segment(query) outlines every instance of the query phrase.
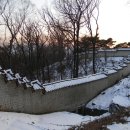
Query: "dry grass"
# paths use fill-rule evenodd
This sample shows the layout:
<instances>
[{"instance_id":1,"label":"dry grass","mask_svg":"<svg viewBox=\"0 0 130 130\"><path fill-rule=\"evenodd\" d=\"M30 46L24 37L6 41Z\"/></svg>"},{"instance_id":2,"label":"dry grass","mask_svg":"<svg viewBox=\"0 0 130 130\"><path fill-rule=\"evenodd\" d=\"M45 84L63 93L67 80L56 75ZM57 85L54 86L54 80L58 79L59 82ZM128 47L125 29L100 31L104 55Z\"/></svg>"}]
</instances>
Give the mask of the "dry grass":
<instances>
[{"instance_id":1,"label":"dry grass","mask_svg":"<svg viewBox=\"0 0 130 130\"><path fill-rule=\"evenodd\" d=\"M105 127L108 125L110 125L114 122L119 123L126 123L126 121L124 117L129 117L130 116L130 112L128 111L124 111L122 112L118 112L120 113L113 114L109 116L101 118L102 119L97 119L93 121L86 124L81 124L80 126L71 128L68 130L109 130Z\"/></svg>"}]
</instances>

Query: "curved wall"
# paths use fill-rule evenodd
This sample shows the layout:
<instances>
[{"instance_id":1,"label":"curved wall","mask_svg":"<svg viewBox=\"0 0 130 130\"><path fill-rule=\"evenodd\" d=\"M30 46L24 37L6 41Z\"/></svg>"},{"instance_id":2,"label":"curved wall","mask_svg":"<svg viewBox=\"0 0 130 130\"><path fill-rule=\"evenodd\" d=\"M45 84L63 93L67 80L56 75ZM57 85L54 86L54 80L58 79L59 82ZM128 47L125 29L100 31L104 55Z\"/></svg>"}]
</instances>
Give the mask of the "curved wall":
<instances>
[{"instance_id":1,"label":"curved wall","mask_svg":"<svg viewBox=\"0 0 130 130\"><path fill-rule=\"evenodd\" d=\"M105 73L103 78L97 79L98 80L95 79L91 81L87 81L86 83L78 84L80 85L69 86L51 91L47 92L43 94L41 89L35 91L30 88L26 88L22 85L17 86L15 80L6 82L5 83L3 75L0 75L0 110L5 111L10 111L28 113L37 114L53 112L60 111L72 111L76 109L78 107L88 102L96 96L105 89L113 85L118 81L129 74L130 72L130 62L128 61L124 64L128 65L121 68L123 69L117 70L113 73ZM61 81L64 82L66 81ZM60 86L60 81L59 84Z\"/></svg>"}]
</instances>

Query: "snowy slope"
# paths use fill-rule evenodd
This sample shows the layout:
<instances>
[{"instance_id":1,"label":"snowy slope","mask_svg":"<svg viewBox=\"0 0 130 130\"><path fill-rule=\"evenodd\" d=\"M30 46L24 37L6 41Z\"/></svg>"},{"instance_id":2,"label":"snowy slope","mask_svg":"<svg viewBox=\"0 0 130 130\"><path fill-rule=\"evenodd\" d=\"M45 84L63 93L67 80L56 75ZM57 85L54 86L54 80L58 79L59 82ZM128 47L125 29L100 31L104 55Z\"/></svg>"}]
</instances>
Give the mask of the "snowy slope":
<instances>
[{"instance_id":1,"label":"snowy slope","mask_svg":"<svg viewBox=\"0 0 130 130\"><path fill-rule=\"evenodd\" d=\"M125 107L129 107L130 105L130 77L126 78L122 80L117 84L110 88L109 88L103 92L95 98L89 102L86 106L87 107L93 109L101 109L108 110L110 104L112 103L119 104L121 106Z\"/></svg>"}]
</instances>

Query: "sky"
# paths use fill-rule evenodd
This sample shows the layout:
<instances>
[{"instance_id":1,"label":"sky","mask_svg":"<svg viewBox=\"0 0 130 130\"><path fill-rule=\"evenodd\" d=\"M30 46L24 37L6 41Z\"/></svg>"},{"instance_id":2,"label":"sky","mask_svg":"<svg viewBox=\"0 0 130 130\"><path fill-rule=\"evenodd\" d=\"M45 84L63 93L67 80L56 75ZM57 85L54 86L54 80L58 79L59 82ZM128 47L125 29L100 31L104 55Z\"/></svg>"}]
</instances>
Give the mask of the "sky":
<instances>
[{"instance_id":1,"label":"sky","mask_svg":"<svg viewBox=\"0 0 130 130\"><path fill-rule=\"evenodd\" d=\"M115 40L119 42L125 42L123 41L129 42L130 40L130 5L128 4L128 0L102 0L101 5L100 3L100 7L99 28L99 32L100 36L104 38L111 37Z\"/></svg>"},{"instance_id":2,"label":"sky","mask_svg":"<svg viewBox=\"0 0 130 130\"><path fill-rule=\"evenodd\" d=\"M110 38L108 37L114 38L112 39L118 42L116 43L126 42L130 42L130 5L128 1L129 0L101 0L100 8L99 21L99 34L100 38L105 39ZM51 2L53 1L51 0L31 0L33 4L34 3L39 8L43 5L48 5L52 8L53 7Z\"/></svg>"}]
</instances>

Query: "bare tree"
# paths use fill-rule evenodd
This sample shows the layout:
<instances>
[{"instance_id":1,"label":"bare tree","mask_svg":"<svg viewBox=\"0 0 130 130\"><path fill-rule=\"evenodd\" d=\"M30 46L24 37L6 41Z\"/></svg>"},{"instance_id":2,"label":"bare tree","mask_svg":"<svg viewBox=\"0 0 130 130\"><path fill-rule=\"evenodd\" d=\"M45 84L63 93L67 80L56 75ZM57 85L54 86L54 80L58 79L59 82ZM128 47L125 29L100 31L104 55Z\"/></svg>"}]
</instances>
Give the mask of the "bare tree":
<instances>
[{"instance_id":1,"label":"bare tree","mask_svg":"<svg viewBox=\"0 0 130 130\"><path fill-rule=\"evenodd\" d=\"M98 25L99 11L99 2L101 1L97 0L91 0L91 3L87 9L85 14L84 12L84 16L86 23L87 30L89 31L89 34L91 38L91 42L93 46L93 73L96 73L95 64L96 52L95 54L96 50L96 44L98 37L98 31L99 27Z\"/></svg>"},{"instance_id":2,"label":"bare tree","mask_svg":"<svg viewBox=\"0 0 130 130\"><path fill-rule=\"evenodd\" d=\"M60 20L55 17L54 16L48 9L45 10L44 8L42 11L42 18L45 22L47 26L48 34L50 38L50 44L54 44L59 47L57 48L58 54L58 60L60 64L59 68L60 74L60 79L63 79L63 70L64 72L63 65L64 67L63 62L63 58L65 54L65 52L63 51L65 47L65 43L67 36L66 30L64 29L65 25L65 23L61 23ZM53 56L55 57L55 51Z\"/></svg>"},{"instance_id":3,"label":"bare tree","mask_svg":"<svg viewBox=\"0 0 130 130\"><path fill-rule=\"evenodd\" d=\"M90 5L91 4L91 0L81 0L83 1L79 0L57 0L56 3L56 7L58 11L59 11L63 18L68 24L69 26L69 30L71 30L72 34L74 48L73 51L74 58L73 62L74 60L73 67L73 77L78 77L79 67L79 40L80 32L81 28L84 24L83 16L85 12Z\"/></svg>"},{"instance_id":4,"label":"bare tree","mask_svg":"<svg viewBox=\"0 0 130 130\"><path fill-rule=\"evenodd\" d=\"M57 5L55 5L58 16L58 18L54 17L47 9L47 14L48 14L47 18L45 16L45 14L46 12L43 13L44 18L48 19L52 22L48 24L47 22L47 26L49 27L49 30L54 30L50 33L53 35L53 33L57 35L58 36L60 36L59 32L61 31L64 32L69 32L70 36L69 38L72 42L73 48L73 77L78 77L79 71L79 65L80 61L79 54L79 41L81 29L85 27L87 24L87 28L89 32L91 38L91 42L93 46L93 71L95 74L95 53L96 41L98 37L98 25L99 7L99 0L62 0L58 0L54 3ZM95 36L94 36L92 24L93 21L95 21L96 29L95 34L96 32ZM59 29L59 25L60 23L61 27ZM58 33L55 32L57 32L56 29L58 29ZM54 28L55 26L55 30ZM95 11L96 10L98 11ZM53 26L50 26L51 25Z\"/></svg>"},{"instance_id":5,"label":"bare tree","mask_svg":"<svg viewBox=\"0 0 130 130\"><path fill-rule=\"evenodd\" d=\"M7 53L8 57L9 65L10 68L11 66L12 49L13 42L16 41L17 43L17 36L22 25L26 17L28 12L27 11L30 3L26 1L27 2L26 4L24 0L23 2L22 0L18 2L17 2L14 0L9 0L11 1L7 1L6 6L4 12L3 11L1 15L3 22L3 23L7 28L10 34L9 49ZM24 6L21 6L23 7L17 6L21 3Z\"/></svg>"}]
</instances>

